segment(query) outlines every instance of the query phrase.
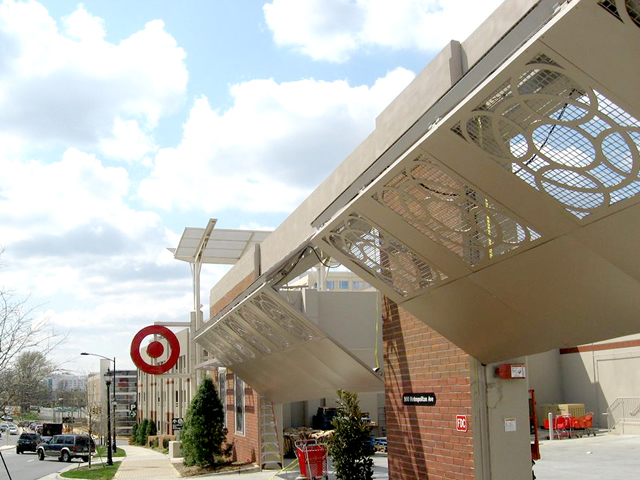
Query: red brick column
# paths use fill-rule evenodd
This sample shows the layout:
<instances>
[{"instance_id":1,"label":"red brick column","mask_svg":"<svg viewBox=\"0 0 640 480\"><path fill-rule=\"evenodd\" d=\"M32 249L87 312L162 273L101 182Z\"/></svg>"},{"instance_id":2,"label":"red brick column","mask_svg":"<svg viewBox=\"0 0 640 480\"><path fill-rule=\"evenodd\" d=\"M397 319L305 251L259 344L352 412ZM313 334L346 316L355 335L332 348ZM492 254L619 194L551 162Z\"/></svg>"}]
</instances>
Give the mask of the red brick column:
<instances>
[{"instance_id":1,"label":"red brick column","mask_svg":"<svg viewBox=\"0 0 640 480\"><path fill-rule=\"evenodd\" d=\"M383 312L383 329L385 376L385 396L390 478L401 480L427 479L432 480L474 480L472 402L470 384L469 356L464 352L392 301L385 297ZM403 393L436 393L436 406L414 405L403 405ZM468 420L468 433L461 433L456 430L456 415L466 415Z\"/></svg>"}]
</instances>

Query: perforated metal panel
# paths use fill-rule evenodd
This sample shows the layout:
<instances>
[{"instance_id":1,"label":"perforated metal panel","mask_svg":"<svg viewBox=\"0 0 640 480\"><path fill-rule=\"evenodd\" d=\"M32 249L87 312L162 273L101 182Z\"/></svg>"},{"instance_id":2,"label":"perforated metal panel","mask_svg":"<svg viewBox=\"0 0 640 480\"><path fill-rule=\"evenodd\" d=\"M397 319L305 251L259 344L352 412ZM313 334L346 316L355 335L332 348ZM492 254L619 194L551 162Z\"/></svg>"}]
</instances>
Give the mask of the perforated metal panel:
<instances>
[{"instance_id":1,"label":"perforated metal panel","mask_svg":"<svg viewBox=\"0 0 640 480\"><path fill-rule=\"evenodd\" d=\"M225 318L225 322L220 322L214 327L214 331L241 355L243 360L244 361L252 359L256 357L256 355L249 345L249 342L245 339L236 337L232 332L228 325L229 319Z\"/></svg>"},{"instance_id":2,"label":"perforated metal panel","mask_svg":"<svg viewBox=\"0 0 640 480\"><path fill-rule=\"evenodd\" d=\"M456 125L454 131L490 155L498 163L528 185L562 203L567 211L580 219L640 193L639 161L640 122L618 105L589 85L583 85L569 76L558 62L546 55L541 54L532 59L523 71L512 76L475 108L470 116Z\"/></svg>"},{"instance_id":3,"label":"perforated metal panel","mask_svg":"<svg viewBox=\"0 0 640 480\"><path fill-rule=\"evenodd\" d=\"M247 306L243 305L236 309L235 313L257 331L265 338L274 344L277 348L282 349L289 347L291 342L279 335L266 321L262 320L258 314L253 311Z\"/></svg>"},{"instance_id":4,"label":"perforated metal panel","mask_svg":"<svg viewBox=\"0 0 640 480\"><path fill-rule=\"evenodd\" d=\"M409 165L373 193L372 198L399 215L411 225L434 241L448 248L471 266L475 267L487 264L504 254L537 240L540 236L533 228L518 221L507 211L477 189L448 174L437 164L421 154Z\"/></svg>"},{"instance_id":5,"label":"perforated metal panel","mask_svg":"<svg viewBox=\"0 0 640 480\"><path fill-rule=\"evenodd\" d=\"M315 333L302 322L279 304L270 296L265 293L262 293L251 299L251 303L282 328L291 334L299 340L304 341L315 339Z\"/></svg>"},{"instance_id":6,"label":"perforated metal panel","mask_svg":"<svg viewBox=\"0 0 640 480\"><path fill-rule=\"evenodd\" d=\"M255 348L263 354L271 353L271 348L256 335L252 334L248 328L243 324L243 320L237 318L230 314L226 321L227 327L233 331L244 340L251 344Z\"/></svg>"},{"instance_id":7,"label":"perforated metal panel","mask_svg":"<svg viewBox=\"0 0 640 480\"><path fill-rule=\"evenodd\" d=\"M209 341L212 348L212 353L216 354L220 350L226 358L234 363L241 363L247 359L242 354L236 350L224 340L220 336L216 331L210 330L208 337Z\"/></svg>"},{"instance_id":8,"label":"perforated metal panel","mask_svg":"<svg viewBox=\"0 0 640 480\"><path fill-rule=\"evenodd\" d=\"M357 212L352 212L340 223L336 226L324 237L325 241L345 254L379 280L392 288L402 296L406 296L421 292L440 283L448 278L446 274L432 267L418 255L391 235L381 229L372 222Z\"/></svg>"},{"instance_id":9,"label":"perforated metal panel","mask_svg":"<svg viewBox=\"0 0 640 480\"><path fill-rule=\"evenodd\" d=\"M597 3L603 7L603 8L620 20L626 23L631 23L632 21L634 25L640 27L640 0L604 0Z\"/></svg>"}]
</instances>

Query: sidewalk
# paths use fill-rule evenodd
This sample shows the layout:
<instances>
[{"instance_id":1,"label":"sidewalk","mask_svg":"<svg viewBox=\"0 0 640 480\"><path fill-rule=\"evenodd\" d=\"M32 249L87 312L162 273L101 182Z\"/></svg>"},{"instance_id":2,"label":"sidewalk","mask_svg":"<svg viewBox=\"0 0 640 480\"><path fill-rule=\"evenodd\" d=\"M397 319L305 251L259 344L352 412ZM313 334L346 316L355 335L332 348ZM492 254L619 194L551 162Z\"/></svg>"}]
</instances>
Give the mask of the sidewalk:
<instances>
[{"instance_id":1,"label":"sidewalk","mask_svg":"<svg viewBox=\"0 0 640 480\"><path fill-rule=\"evenodd\" d=\"M171 459L166 455L142 447L127 445L118 447L124 449L127 455L124 459L114 478L132 480L164 480L180 478L177 472L171 463ZM244 480L293 480L300 475L297 467L283 472L273 470L257 471L253 469L246 472L223 473L192 477L197 480L204 479L227 480L242 478ZM388 480L387 455L375 455L374 460L374 480ZM290 465L293 459L285 459L285 465ZM335 479L330 467L329 479Z\"/></svg>"},{"instance_id":2,"label":"sidewalk","mask_svg":"<svg viewBox=\"0 0 640 480\"><path fill-rule=\"evenodd\" d=\"M113 479L124 479L141 480L145 479L152 480L166 480L179 478L178 472L174 469L168 456L143 447L126 445L118 447L125 450L126 454L119 468Z\"/></svg>"}]
</instances>

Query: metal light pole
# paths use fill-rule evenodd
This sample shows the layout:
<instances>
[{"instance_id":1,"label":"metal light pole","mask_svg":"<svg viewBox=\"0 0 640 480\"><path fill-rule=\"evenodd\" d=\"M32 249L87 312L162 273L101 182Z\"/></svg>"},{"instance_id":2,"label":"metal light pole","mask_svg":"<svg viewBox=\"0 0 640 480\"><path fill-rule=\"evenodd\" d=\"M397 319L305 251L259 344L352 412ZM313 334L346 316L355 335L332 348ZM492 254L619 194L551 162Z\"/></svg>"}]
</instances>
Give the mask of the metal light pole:
<instances>
[{"instance_id":1,"label":"metal light pole","mask_svg":"<svg viewBox=\"0 0 640 480\"><path fill-rule=\"evenodd\" d=\"M116 360L114 355L113 362L114 367L113 374L113 439L112 446L114 454L117 453L116 430L116 385L117 385L116 378Z\"/></svg>"},{"instance_id":2,"label":"metal light pole","mask_svg":"<svg viewBox=\"0 0 640 480\"><path fill-rule=\"evenodd\" d=\"M107 393L107 427L108 431L107 442L107 465L113 465L112 453L111 444L111 430L110 407L110 395L109 388L110 390L111 381L107 379L106 381ZM109 372L107 369L107 375Z\"/></svg>"},{"instance_id":3,"label":"metal light pole","mask_svg":"<svg viewBox=\"0 0 640 480\"><path fill-rule=\"evenodd\" d=\"M105 359L109 361L113 362L113 394L113 439L112 443L113 453L117 453L116 432L116 414L115 410L117 402L116 401L116 359L114 355L113 359L108 357L97 354L85 352L81 352L81 355L86 356L94 356ZM108 420L109 426L110 430L110 420ZM110 410L108 413L108 418L110 415ZM109 432L109 438L111 435Z\"/></svg>"}]
</instances>

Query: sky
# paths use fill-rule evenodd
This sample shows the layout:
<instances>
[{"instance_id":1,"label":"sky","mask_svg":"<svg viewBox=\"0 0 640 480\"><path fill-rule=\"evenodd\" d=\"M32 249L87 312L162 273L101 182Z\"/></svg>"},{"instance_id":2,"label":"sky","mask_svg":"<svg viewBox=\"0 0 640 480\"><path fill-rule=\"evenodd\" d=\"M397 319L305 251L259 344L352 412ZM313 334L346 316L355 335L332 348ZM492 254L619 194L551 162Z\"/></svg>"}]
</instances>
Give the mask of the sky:
<instances>
[{"instance_id":1,"label":"sky","mask_svg":"<svg viewBox=\"0 0 640 480\"><path fill-rule=\"evenodd\" d=\"M175 260L167 248L176 246L185 227L205 227L210 218L218 218L217 227L235 229L274 229L374 130L375 118L452 38L463 42L502 1L498 0L195 0L180 2L164 0L4 1L0 3L0 248L0 287L23 300L33 322L46 321L66 338L50 358L66 372L80 375L99 370L98 358L79 355L84 351L116 359L118 368L134 368L129 353L132 338L140 329L157 321L187 321L194 302L189 264ZM201 274L203 312L208 313L208 291L229 267L207 264Z\"/></svg>"}]
</instances>

